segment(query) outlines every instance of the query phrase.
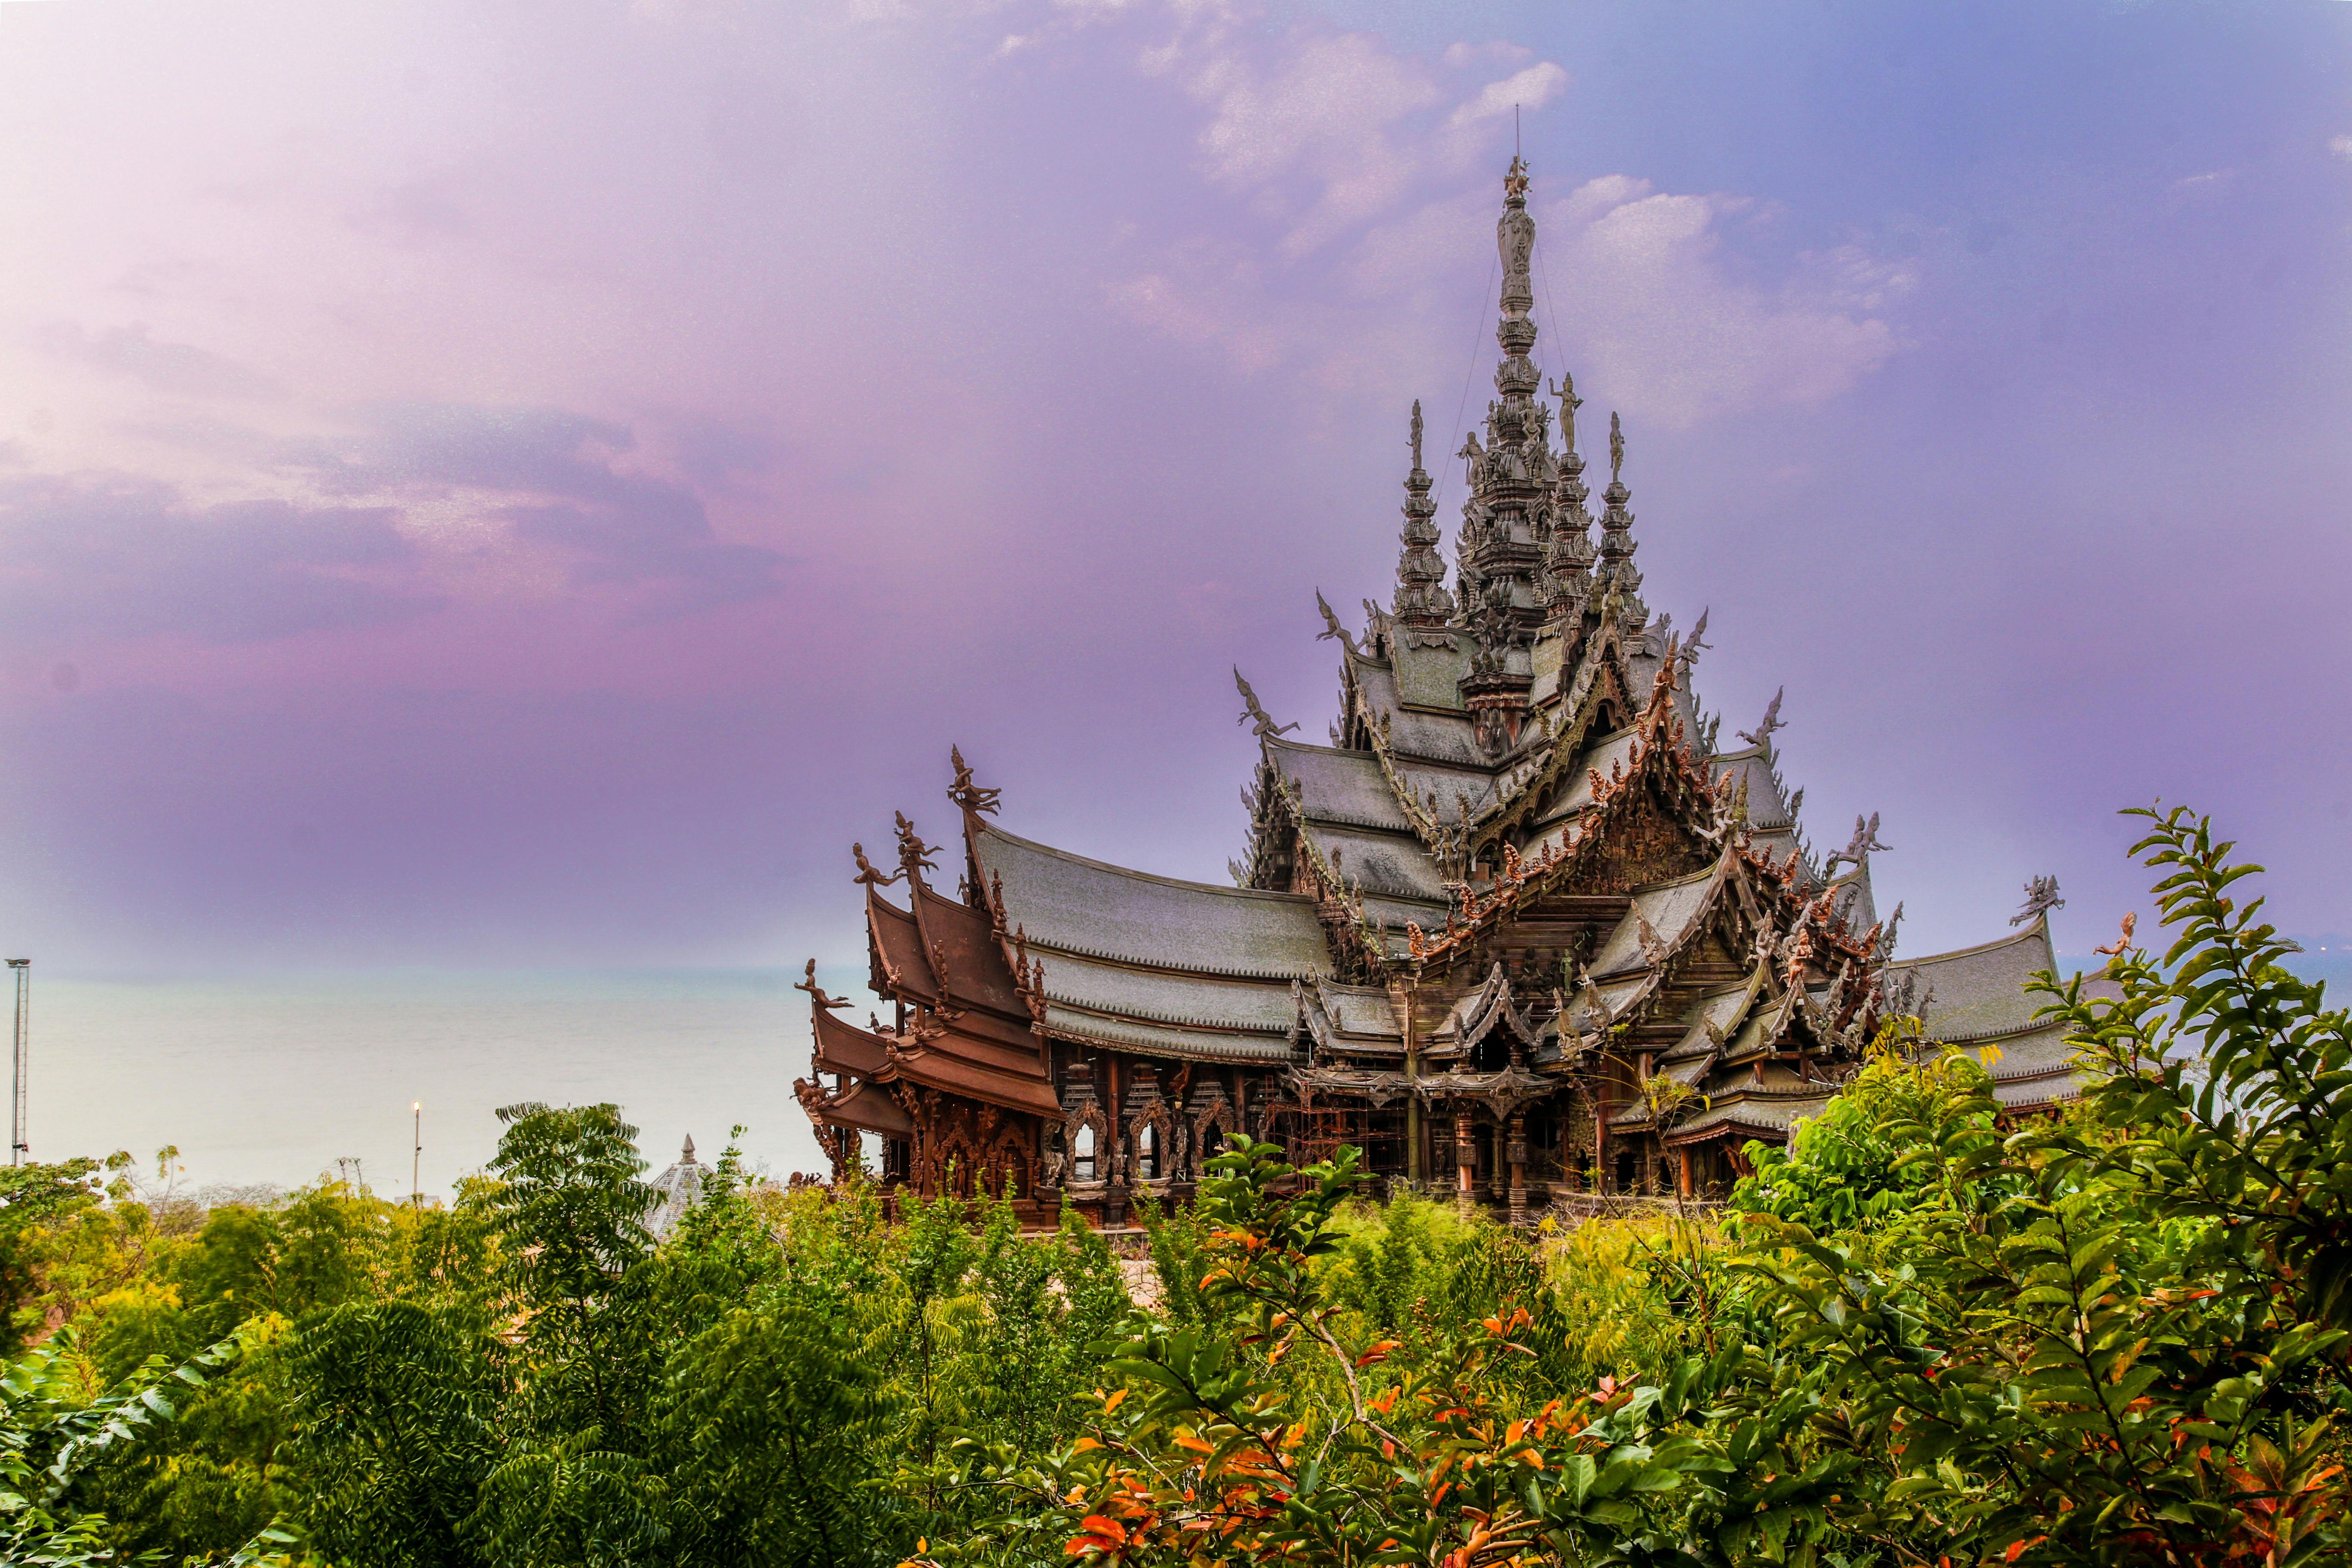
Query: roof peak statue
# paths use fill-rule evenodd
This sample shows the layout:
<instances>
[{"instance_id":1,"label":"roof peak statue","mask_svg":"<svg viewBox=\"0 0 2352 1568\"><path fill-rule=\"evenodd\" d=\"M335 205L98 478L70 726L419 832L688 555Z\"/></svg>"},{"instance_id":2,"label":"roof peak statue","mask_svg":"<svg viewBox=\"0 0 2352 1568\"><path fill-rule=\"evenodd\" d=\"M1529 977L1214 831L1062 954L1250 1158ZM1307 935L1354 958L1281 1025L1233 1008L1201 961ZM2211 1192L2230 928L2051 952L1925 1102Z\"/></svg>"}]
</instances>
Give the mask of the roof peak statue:
<instances>
[{"instance_id":1,"label":"roof peak statue","mask_svg":"<svg viewBox=\"0 0 2352 1568\"><path fill-rule=\"evenodd\" d=\"M878 1142L880 1183L930 1196L1011 1195L1025 1223L1049 1227L1067 1203L1095 1224L1123 1225L1136 1204L1191 1198L1213 1152L1240 1132L1281 1142L1295 1165L1356 1145L1369 1172L1408 1183L1446 1179L1465 1209L1490 1203L1516 1222L1547 1203L1573 1213L1591 1192L1708 1196L1728 1188L1752 1139L1780 1144L1862 1063L1884 1017L1916 1013L1929 1038L1983 1046L2003 1113L2033 1111L2074 1092L2064 1031L2036 1020L2024 980L2054 963L2042 915L2058 905L2054 880L2031 884L2026 931L1981 948L1893 963L1899 920L1876 914L1870 858L1886 848L1874 814L1826 860L1809 847L1775 752L1784 693L1727 754L1694 687L1712 612L1682 635L1641 601L1621 415L1609 419L1609 470L1597 548L1572 376L1563 370L1546 400L1535 365L1528 171L1514 158L1496 232L1502 272L1494 400L1458 442L1466 479L1454 583L1440 554L1423 406L1413 402L1393 609L1370 603L1360 637L1315 593L1321 638L1337 644L1340 697L1328 747L1287 739L1236 666L1234 679L1258 757L1243 796L1249 837L1223 888L1103 863L1005 833L958 748L950 751L962 830L958 899L928 885L931 851L901 816L899 875L875 870L856 847L873 989L897 1006L856 1028L808 973L815 1073L794 1086L841 1179ZM1688 1092L1672 1107L1643 1092L1662 1081Z\"/></svg>"}]
</instances>

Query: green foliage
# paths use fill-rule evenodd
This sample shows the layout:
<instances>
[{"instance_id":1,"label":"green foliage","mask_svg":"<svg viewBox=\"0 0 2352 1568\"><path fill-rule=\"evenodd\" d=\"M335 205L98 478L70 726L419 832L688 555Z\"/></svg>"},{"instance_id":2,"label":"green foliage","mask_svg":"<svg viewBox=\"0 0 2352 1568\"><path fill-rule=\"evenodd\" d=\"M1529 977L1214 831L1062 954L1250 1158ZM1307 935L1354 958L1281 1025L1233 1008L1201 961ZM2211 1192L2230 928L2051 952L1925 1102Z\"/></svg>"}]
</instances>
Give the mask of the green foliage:
<instances>
[{"instance_id":1,"label":"green foliage","mask_svg":"<svg viewBox=\"0 0 2352 1568\"><path fill-rule=\"evenodd\" d=\"M173 1366L160 1355L145 1361L131 1374L93 1394L69 1334L22 1354L0 1377L0 1562L59 1565L97 1564L121 1561L110 1543L110 1529L104 1513L90 1506L91 1481L110 1464L140 1448L178 1416L176 1400L203 1386L208 1374L235 1361L242 1348L233 1342L217 1343ZM259 1563L292 1538L266 1525L242 1551L247 1561Z\"/></svg>"},{"instance_id":2,"label":"green foliage","mask_svg":"<svg viewBox=\"0 0 2352 1568\"><path fill-rule=\"evenodd\" d=\"M1920 1133L1925 1129L1948 1130L1969 1149L1998 1143L1993 1113L1983 1109L1990 1077L1980 1064L1956 1051L1945 1051L1921 1064L1915 1022L1897 1019L1884 1031L1871 1059L1820 1115L1801 1123L1786 1150L1753 1141L1745 1147L1754 1173L1737 1183L1728 1201L1731 1234L1738 1235L1740 1215L1753 1215L1824 1233L1872 1228L1909 1212L1926 1199L1953 1167Z\"/></svg>"},{"instance_id":3,"label":"green foliage","mask_svg":"<svg viewBox=\"0 0 2352 1568\"><path fill-rule=\"evenodd\" d=\"M1748 1401L1806 1405L1812 1440L1854 1461L1825 1518L1893 1552L2019 1563L2307 1563L2344 1552L2344 1331L2340 1290L2346 1016L2276 965L2276 938L2224 892L2244 876L2201 821L2173 812L2137 847L2168 874L2158 890L2176 942L2161 962L2127 950L2109 970L2119 997L2045 983L2095 1074L2086 1114L1990 1139L1990 1094L1923 1095L1885 1131L1942 1173L1932 1199L1877 1218L1878 1234L1833 1236L1759 1216L1755 1226L1776 1242L1743 1262L1775 1301L1777 1341L1791 1353Z\"/></svg>"},{"instance_id":4,"label":"green foliage","mask_svg":"<svg viewBox=\"0 0 2352 1568\"><path fill-rule=\"evenodd\" d=\"M211 1209L78 1161L0 1184L0 1273L20 1332L68 1323L0 1377L0 1559L56 1563L309 1561L345 1568L1117 1563L1354 1563L2032 1568L2041 1563L2301 1568L2352 1553L2344 1502L2352 1307L2352 1034L2317 986L2296 980L2206 823L2173 812L2143 840L2172 942L2161 959L2124 945L2100 987L2045 983L2092 1079L2080 1108L2020 1127L2004 1119L1979 1064L1896 1034L1785 1152L1759 1147L1723 1222L1688 1211L1527 1234L1414 1199L1366 1203L1353 1150L1302 1172L1244 1138L1216 1159L1193 1206L1139 1205L1159 1294L1138 1312L1107 1239L1067 1211L1054 1233L1024 1235L1012 1205L769 1186L730 1148L674 1232L656 1243L634 1133L614 1107L511 1107L497 1157L452 1211L423 1211L330 1182L275 1202Z\"/></svg>"},{"instance_id":5,"label":"green foliage","mask_svg":"<svg viewBox=\"0 0 2352 1568\"><path fill-rule=\"evenodd\" d=\"M0 1169L0 1349L10 1354L18 1350L39 1320L41 1232L75 1214L95 1207L101 1198L102 1166L96 1160L79 1158L57 1164L31 1163Z\"/></svg>"}]
</instances>

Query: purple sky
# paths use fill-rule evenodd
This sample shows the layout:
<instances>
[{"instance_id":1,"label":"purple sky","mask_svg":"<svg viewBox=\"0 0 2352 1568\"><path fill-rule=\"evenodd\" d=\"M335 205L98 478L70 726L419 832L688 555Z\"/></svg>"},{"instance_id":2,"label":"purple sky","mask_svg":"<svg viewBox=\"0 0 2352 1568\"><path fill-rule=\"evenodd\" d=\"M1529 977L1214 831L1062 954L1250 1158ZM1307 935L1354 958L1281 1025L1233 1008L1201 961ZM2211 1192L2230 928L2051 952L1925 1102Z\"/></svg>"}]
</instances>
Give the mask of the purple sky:
<instances>
[{"instance_id":1,"label":"purple sky","mask_svg":"<svg viewBox=\"0 0 2352 1568\"><path fill-rule=\"evenodd\" d=\"M1108 859L1222 880L1250 754L1227 671L1238 660L1275 714L1320 736L1336 681L1311 605L1390 592L1410 401L1449 452L1493 365L1492 227L1517 100L1538 184L1539 360L1623 417L1647 596L1683 625L1713 607L1702 692L1741 729L1785 681L1783 753L1819 838L1876 809L1914 953L1998 935L2029 874L2059 874L2077 952L2147 897L2113 810L2159 795L2210 809L2261 859L2291 930L2352 931L2352 4L1652 5L1131 4L141 5L53 0L0 10L0 934L58 972L302 965L789 963L858 952L848 842L887 840L894 805L940 838L950 740L1005 792L1006 826Z\"/></svg>"}]
</instances>

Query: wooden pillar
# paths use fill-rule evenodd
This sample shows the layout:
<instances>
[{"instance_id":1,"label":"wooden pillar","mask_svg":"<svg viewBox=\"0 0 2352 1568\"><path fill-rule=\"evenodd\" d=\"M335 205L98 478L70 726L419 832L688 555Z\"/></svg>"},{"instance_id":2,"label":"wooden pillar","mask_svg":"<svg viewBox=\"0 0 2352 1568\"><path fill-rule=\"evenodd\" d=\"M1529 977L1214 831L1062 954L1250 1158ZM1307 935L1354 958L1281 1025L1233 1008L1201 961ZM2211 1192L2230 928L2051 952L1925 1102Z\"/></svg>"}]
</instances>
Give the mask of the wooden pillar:
<instances>
[{"instance_id":1,"label":"wooden pillar","mask_svg":"<svg viewBox=\"0 0 2352 1568\"><path fill-rule=\"evenodd\" d=\"M1454 1113L1454 1141L1457 1183L1457 1204L1460 1214L1466 1219L1473 1214L1475 1207L1475 1146L1473 1116L1468 1109L1457 1108Z\"/></svg>"},{"instance_id":2,"label":"wooden pillar","mask_svg":"<svg viewBox=\"0 0 2352 1568\"><path fill-rule=\"evenodd\" d=\"M1607 1133L1607 1102L1604 1091L1593 1113L1593 1174L1591 1188L1597 1194L1614 1191L1613 1174L1610 1162Z\"/></svg>"},{"instance_id":3,"label":"wooden pillar","mask_svg":"<svg viewBox=\"0 0 2352 1568\"><path fill-rule=\"evenodd\" d=\"M1420 1106L1418 1094L1408 1089L1405 1108L1405 1133L1408 1179L1417 1184L1424 1174ZM1409 1083L1420 1077L1417 1040L1409 994L1392 990L1392 1004L1402 1016L1404 1042L1404 1073ZM1400 994L1405 998L1400 1003L1394 1001Z\"/></svg>"},{"instance_id":4,"label":"wooden pillar","mask_svg":"<svg viewBox=\"0 0 2352 1568\"><path fill-rule=\"evenodd\" d=\"M1508 1202L1510 1220L1515 1226L1527 1224L1527 1195L1525 1172L1528 1152L1524 1111L1512 1111L1504 1132L1506 1156L1508 1166Z\"/></svg>"},{"instance_id":5,"label":"wooden pillar","mask_svg":"<svg viewBox=\"0 0 2352 1568\"><path fill-rule=\"evenodd\" d=\"M1098 1173L1105 1176L1104 1222L1107 1227L1122 1226L1126 1219L1126 1184L1130 1175L1125 1146L1120 1065L1117 1058L1107 1055L1102 1058L1106 1073L1108 1109L1107 1134L1097 1152Z\"/></svg>"},{"instance_id":6,"label":"wooden pillar","mask_svg":"<svg viewBox=\"0 0 2352 1568\"><path fill-rule=\"evenodd\" d=\"M1676 1183L1679 1194L1686 1200L1694 1195L1692 1163L1692 1152L1685 1148L1675 1152L1676 1163Z\"/></svg>"}]
</instances>

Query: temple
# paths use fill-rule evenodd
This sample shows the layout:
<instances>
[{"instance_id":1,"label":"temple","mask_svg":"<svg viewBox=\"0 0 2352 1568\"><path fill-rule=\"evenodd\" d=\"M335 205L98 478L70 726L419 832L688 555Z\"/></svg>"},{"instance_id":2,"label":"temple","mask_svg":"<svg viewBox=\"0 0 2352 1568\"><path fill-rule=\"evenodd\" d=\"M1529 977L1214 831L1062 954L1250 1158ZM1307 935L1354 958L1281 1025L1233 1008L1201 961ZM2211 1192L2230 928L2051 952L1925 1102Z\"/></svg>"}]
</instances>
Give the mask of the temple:
<instances>
[{"instance_id":1,"label":"temple","mask_svg":"<svg viewBox=\"0 0 2352 1568\"><path fill-rule=\"evenodd\" d=\"M997 794L955 754L953 847L930 846L901 814L894 869L852 847L865 895L871 984L893 1015L856 1026L809 973L814 1075L794 1086L835 1166L926 1194L1008 1193L1042 1221L1070 1201L1098 1224L1123 1224L1140 1194L1185 1198L1208 1157L1236 1132L1283 1142L1301 1163L1350 1142L1391 1187L1445 1192L1523 1224L1544 1208L1633 1194L1718 1195L1745 1167L1748 1142L1781 1142L1854 1071L1885 1019L1916 1016L1926 1036L1978 1051L2012 1111L2056 1105L2076 1087L2061 1032L2036 1022L2026 980L2053 963L2047 922L2056 884L2040 878L2005 939L1946 955L1896 961L1897 910L1882 918L1872 887L1876 817L1824 857L1807 844L1775 744L1780 700L1727 743L1694 693L1707 616L1680 635L1643 600L1621 424L1610 416L1608 480L1593 517L1572 379L1545 389L1535 364L1527 172L1517 159L1505 180L1496 397L1456 452L1466 487L1448 573L1415 405L1395 595L1354 631L1316 601L1340 657L1340 709L1324 746L1276 724L1235 671L1261 754L1247 789L1249 838L1228 887L1185 881L1079 858L1005 830Z\"/></svg>"}]
</instances>

